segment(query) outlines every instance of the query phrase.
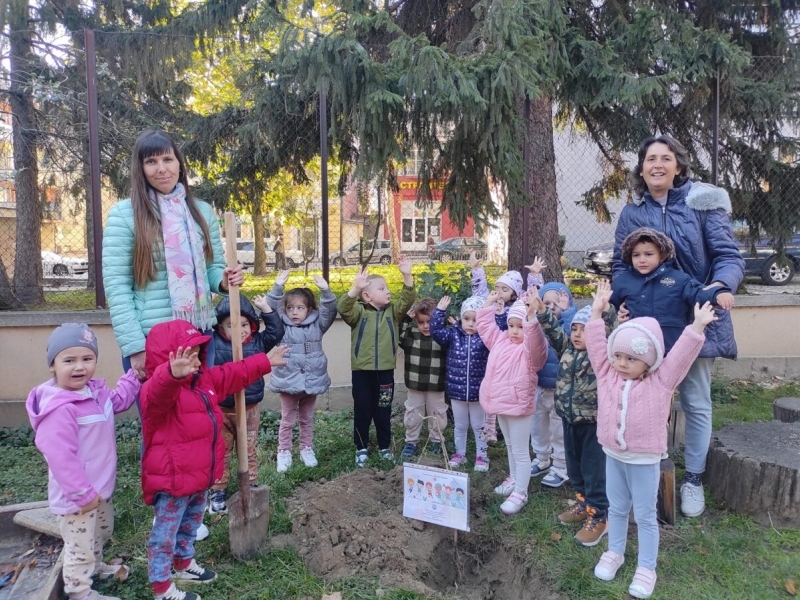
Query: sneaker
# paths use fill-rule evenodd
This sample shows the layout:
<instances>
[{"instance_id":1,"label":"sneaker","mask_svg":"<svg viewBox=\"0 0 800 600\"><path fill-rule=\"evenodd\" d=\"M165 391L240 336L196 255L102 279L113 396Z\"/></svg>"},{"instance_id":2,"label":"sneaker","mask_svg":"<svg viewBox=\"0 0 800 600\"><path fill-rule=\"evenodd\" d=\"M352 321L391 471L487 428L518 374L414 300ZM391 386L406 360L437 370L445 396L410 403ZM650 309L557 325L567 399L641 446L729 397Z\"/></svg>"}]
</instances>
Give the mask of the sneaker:
<instances>
[{"instance_id":1,"label":"sneaker","mask_svg":"<svg viewBox=\"0 0 800 600\"><path fill-rule=\"evenodd\" d=\"M532 462L531 469L531 477L535 477L543 475L549 472L552 464L551 460L542 461L537 459Z\"/></svg>"},{"instance_id":2,"label":"sneaker","mask_svg":"<svg viewBox=\"0 0 800 600\"><path fill-rule=\"evenodd\" d=\"M522 510L528 501L528 495L515 491L510 494L506 500L501 504L500 509L503 514L508 516L516 514Z\"/></svg>"},{"instance_id":3,"label":"sneaker","mask_svg":"<svg viewBox=\"0 0 800 600\"><path fill-rule=\"evenodd\" d=\"M475 461L474 467L474 471L479 472L487 472L489 469L489 461L487 457L482 456L478 456Z\"/></svg>"},{"instance_id":4,"label":"sneaker","mask_svg":"<svg viewBox=\"0 0 800 600\"><path fill-rule=\"evenodd\" d=\"M357 450L355 456L355 463L356 467L361 468L365 467L368 459L368 452L365 448L364 450Z\"/></svg>"},{"instance_id":5,"label":"sneaker","mask_svg":"<svg viewBox=\"0 0 800 600\"><path fill-rule=\"evenodd\" d=\"M449 466L452 468L457 468L463 466L466 461L466 457L463 454L457 453L452 455L449 461Z\"/></svg>"},{"instance_id":6,"label":"sneaker","mask_svg":"<svg viewBox=\"0 0 800 600\"><path fill-rule=\"evenodd\" d=\"M624 563L624 556L611 551L606 551L601 556L599 561L594 569L594 575L599 579L606 581L612 581L615 577L618 570Z\"/></svg>"},{"instance_id":7,"label":"sneaker","mask_svg":"<svg viewBox=\"0 0 800 600\"><path fill-rule=\"evenodd\" d=\"M440 455L442 454L441 443L439 442L433 442L429 445L428 449L428 453L434 455Z\"/></svg>"},{"instance_id":8,"label":"sneaker","mask_svg":"<svg viewBox=\"0 0 800 600\"><path fill-rule=\"evenodd\" d=\"M412 442L407 442L404 447L401 453L401 460L407 460L414 456L417 450L417 444Z\"/></svg>"},{"instance_id":9,"label":"sneaker","mask_svg":"<svg viewBox=\"0 0 800 600\"><path fill-rule=\"evenodd\" d=\"M542 485L553 488L560 488L568 479L567 473L554 466L552 466L547 474L542 480Z\"/></svg>"},{"instance_id":10,"label":"sneaker","mask_svg":"<svg viewBox=\"0 0 800 600\"><path fill-rule=\"evenodd\" d=\"M285 473L291 467L292 463L292 455L290 450L279 450L277 454L277 473Z\"/></svg>"},{"instance_id":11,"label":"sneaker","mask_svg":"<svg viewBox=\"0 0 800 600\"><path fill-rule=\"evenodd\" d=\"M90 590L89 594L83 600L121 600L120 598L116 597L102 595L98 592L94 590Z\"/></svg>"},{"instance_id":12,"label":"sneaker","mask_svg":"<svg viewBox=\"0 0 800 600\"><path fill-rule=\"evenodd\" d=\"M587 507L587 517L582 527L574 537L575 541L585 547L592 547L598 544L603 536L607 535L607 525L605 517L597 517L595 508Z\"/></svg>"},{"instance_id":13,"label":"sneaker","mask_svg":"<svg viewBox=\"0 0 800 600\"><path fill-rule=\"evenodd\" d=\"M220 490L212 490L209 495L208 513L212 515L215 514L227 514L228 510L226 502L227 498L226 490L222 489Z\"/></svg>"},{"instance_id":14,"label":"sneaker","mask_svg":"<svg viewBox=\"0 0 800 600\"><path fill-rule=\"evenodd\" d=\"M583 497L579 495L578 497L578 501L568 510L559 514L557 518L560 523L565 524L583 523L588 518L587 506Z\"/></svg>"},{"instance_id":15,"label":"sneaker","mask_svg":"<svg viewBox=\"0 0 800 600\"><path fill-rule=\"evenodd\" d=\"M498 486L494 488L494 493L499 495L508 496L514 491L516 483L514 479L508 477Z\"/></svg>"},{"instance_id":16,"label":"sneaker","mask_svg":"<svg viewBox=\"0 0 800 600\"><path fill-rule=\"evenodd\" d=\"M496 431L485 430L484 435L484 439L488 445L492 446L496 445L498 441L498 437Z\"/></svg>"},{"instance_id":17,"label":"sneaker","mask_svg":"<svg viewBox=\"0 0 800 600\"><path fill-rule=\"evenodd\" d=\"M629 595L635 598L645 599L650 597L653 592L657 577L656 571L643 567L637 567L631 584L628 589Z\"/></svg>"},{"instance_id":18,"label":"sneaker","mask_svg":"<svg viewBox=\"0 0 800 600\"><path fill-rule=\"evenodd\" d=\"M681 511L685 517L695 517L699 516L704 512L705 504L704 492L702 484L698 486L693 485L689 483L685 483L680 487L681 503Z\"/></svg>"},{"instance_id":19,"label":"sneaker","mask_svg":"<svg viewBox=\"0 0 800 600\"><path fill-rule=\"evenodd\" d=\"M179 590L173 582L170 587L164 595L156 595L154 600L201 600L201 598L198 594Z\"/></svg>"},{"instance_id":20,"label":"sneaker","mask_svg":"<svg viewBox=\"0 0 800 600\"><path fill-rule=\"evenodd\" d=\"M318 462L314 450L310 446L305 448L301 449L300 454L302 460L305 466L312 468L318 466Z\"/></svg>"},{"instance_id":21,"label":"sneaker","mask_svg":"<svg viewBox=\"0 0 800 600\"><path fill-rule=\"evenodd\" d=\"M390 448L386 448L384 449L379 449L379 454L382 459L389 461L394 461L394 456Z\"/></svg>"},{"instance_id":22,"label":"sneaker","mask_svg":"<svg viewBox=\"0 0 800 600\"><path fill-rule=\"evenodd\" d=\"M130 567L123 564L115 565L111 565L101 562L98 568L96 569L95 574L100 581L107 580L114 577L123 583L128 577L130 573Z\"/></svg>"},{"instance_id":23,"label":"sneaker","mask_svg":"<svg viewBox=\"0 0 800 600\"><path fill-rule=\"evenodd\" d=\"M216 573L199 565L193 558L189 564L184 570L172 570L172 579L184 582L203 583L209 583L215 579L216 579Z\"/></svg>"},{"instance_id":24,"label":"sneaker","mask_svg":"<svg viewBox=\"0 0 800 600\"><path fill-rule=\"evenodd\" d=\"M196 532L196 536L195 541L200 541L204 540L209 537L210 533L208 527L203 523L201 523L198 528Z\"/></svg>"}]
</instances>

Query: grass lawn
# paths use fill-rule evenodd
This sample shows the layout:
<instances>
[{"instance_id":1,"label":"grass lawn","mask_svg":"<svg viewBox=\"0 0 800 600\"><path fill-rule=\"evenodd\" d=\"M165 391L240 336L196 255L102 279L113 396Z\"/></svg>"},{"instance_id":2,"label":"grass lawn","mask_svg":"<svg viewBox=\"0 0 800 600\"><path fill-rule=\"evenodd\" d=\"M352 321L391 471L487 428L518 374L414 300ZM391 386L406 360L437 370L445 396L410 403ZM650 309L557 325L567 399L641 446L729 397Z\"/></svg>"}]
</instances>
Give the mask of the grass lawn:
<instances>
[{"instance_id":1,"label":"grass lawn","mask_svg":"<svg viewBox=\"0 0 800 600\"><path fill-rule=\"evenodd\" d=\"M790 580L800 581L800 531L762 527L748 518L717 510L712 500L705 514L696 520L679 518L676 528L662 530L658 571L659 579L653 599L764 599L789 597L785 588ZM554 516L564 508L571 493L567 486L558 490L543 490L537 480L531 483L530 503L520 516L504 518L497 509L501 499L493 497L488 511L470 534L487 540L500 539L518 549L527 566L567 599L628 599L627 586L635 568L636 537L629 538L627 561L614 583L601 582L593 577L592 568L607 544L588 549L577 546L571 539L573 530L558 524ZM249 562L239 562L229 554L227 546L227 522L211 523L211 538L198 544L198 559L220 573L218 580L200 591L204 599L229 599L318 598L337 590L347 599L376 598L377 582L364 577L327 581L310 572L294 549L268 550ZM285 477L275 472L277 421L266 413L260 436L261 481L270 485L275 512L271 522L271 534L288 533L292 526L285 502L297 486L308 481L330 480L353 468L352 414L317 414L315 440L320 466L316 469L294 466ZM139 437L135 423L120 423L118 444L119 464L115 502L118 514L115 535L105 555L125 557L134 568L133 576L124 584L97 585L98 589L127 600L151 598L147 582L145 545L153 513L142 503L139 481ZM1 436L3 465L0 475L0 504L46 499L46 465L37 450L18 436ZM799 385L784 385L770 389L753 384L716 380L713 385L715 429L726 423L771 419L771 401L778 396L800 396ZM486 490L497 483L507 465L503 446L491 449L492 467L489 473L471 478L472 484ZM384 588L380 597L393 600L425 597L408 591ZM402 440L402 431L396 428L394 440ZM676 465L682 467L682 455L675 456ZM529 598L537 598L536 590L531 589Z\"/></svg>"}]
</instances>

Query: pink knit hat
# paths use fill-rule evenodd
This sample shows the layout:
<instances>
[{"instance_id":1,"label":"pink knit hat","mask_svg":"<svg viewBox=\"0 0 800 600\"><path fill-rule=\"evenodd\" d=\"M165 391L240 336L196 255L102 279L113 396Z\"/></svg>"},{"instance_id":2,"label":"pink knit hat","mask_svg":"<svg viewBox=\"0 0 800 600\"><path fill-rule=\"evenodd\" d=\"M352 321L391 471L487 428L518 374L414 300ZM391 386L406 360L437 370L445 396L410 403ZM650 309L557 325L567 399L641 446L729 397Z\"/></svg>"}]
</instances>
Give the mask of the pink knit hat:
<instances>
[{"instance_id":1,"label":"pink knit hat","mask_svg":"<svg viewBox=\"0 0 800 600\"><path fill-rule=\"evenodd\" d=\"M507 314L507 319L516 318L520 319L524 322L527 316L527 308L524 303L520 299L512 304Z\"/></svg>"},{"instance_id":2,"label":"pink knit hat","mask_svg":"<svg viewBox=\"0 0 800 600\"><path fill-rule=\"evenodd\" d=\"M610 334L607 349L609 361L614 361L614 353L621 352L644 361L649 367L647 372L653 372L660 366L664 356L664 343L662 331L656 319L649 317L634 318L621 325Z\"/></svg>"},{"instance_id":3,"label":"pink knit hat","mask_svg":"<svg viewBox=\"0 0 800 600\"><path fill-rule=\"evenodd\" d=\"M504 284L513 290L516 294L517 298L521 297L523 284L521 274L517 271L508 271L496 280L496 284Z\"/></svg>"}]
</instances>

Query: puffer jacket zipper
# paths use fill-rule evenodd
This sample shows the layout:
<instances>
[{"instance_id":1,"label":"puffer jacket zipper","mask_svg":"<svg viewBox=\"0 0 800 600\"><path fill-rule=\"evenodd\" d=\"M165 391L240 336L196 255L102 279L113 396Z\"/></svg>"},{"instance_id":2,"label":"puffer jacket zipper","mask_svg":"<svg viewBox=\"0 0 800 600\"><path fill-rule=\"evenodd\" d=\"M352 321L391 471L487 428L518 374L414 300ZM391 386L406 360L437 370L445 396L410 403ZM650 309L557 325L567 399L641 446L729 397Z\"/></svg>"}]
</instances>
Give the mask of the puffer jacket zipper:
<instances>
[{"instance_id":1,"label":"puffer jacket zipper","mask_svg":"<svg viewBox=\"0 0 800 600\"><path fill-rule=\"evenodd\" d=\"M392 346L393 357L396 355L397 345L395 341L395 335L393 323L391 317L387 317L386 320L389 328Z\"/></svg>"},{"instance_id":2,"label":"puffer jacket zipper","mask_svg":"<svg viewBox=\"0 0 800 600\"><path fill-rule=\"evenodd\" d=\"M375 336L374 351L374 369L378 371L378 349L379 329L382 316L383 310L378 310L376 318Z\"/></svg>"},{"instance_id":3,"label":"puffer jacket zipper","mask_svg":"<svg viewBox=\"0 0 800 600\"><path fill-rule=\"evenodd\" d=\"M217 420L214 414L212 406L206 394L200 390L197 390L204 402L208 414L213 424L213 434L211 450L211 464L209 488L213 487L216 459L216 452L215 450L218 437L218 431ZM194 389L194 384L192 386Z\"/></svg>"},{"instance_id":4,"label":"puffer jacket zipper","mask_svg":"<svg viewBox=\"0 0 800 600\"><path fill-rule=\"evenodd\" d=\"M356 358L358 357L362 338L368 319L365 317L361 319L361 322L357 336L354 353Z\"/></svg>"},{"instance_id":5,"label":"puffer jacket zipper","mask_svg":"<svg viewBox=\"0 0 800 600\"><path fill-rule=\"evenodd\" d=\"M466 393L465 397L467 402L469 401L470 377L470 371L471 349L471 342L472 336L468 334L467 339L467 347L468 351L467 355L466 384Z\"/></svg>"}]
</instances>

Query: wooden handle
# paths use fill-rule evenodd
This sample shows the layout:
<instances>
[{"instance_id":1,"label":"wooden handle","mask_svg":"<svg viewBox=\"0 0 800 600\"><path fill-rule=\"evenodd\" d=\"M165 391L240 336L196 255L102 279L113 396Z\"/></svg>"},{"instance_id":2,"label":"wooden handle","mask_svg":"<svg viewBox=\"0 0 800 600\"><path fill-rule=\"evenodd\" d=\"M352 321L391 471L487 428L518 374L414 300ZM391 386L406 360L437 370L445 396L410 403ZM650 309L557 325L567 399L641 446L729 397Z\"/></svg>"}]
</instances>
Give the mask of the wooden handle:
<instances>
[{"instance_id":1,"label":"wooden handle","mask_svg":"<svg viewBox=\"0 0 800 600\"><path fill-rule=\"evenodd\" d=\"M236 445L237 449L238 469L239 474L248 472L247 445L247 430L245 396L244 389L234 393L237 424ZM241 317L239 288L229 284L230 316L232 328L231 338L232 352L232 358L234 362L241 361L243 357L241 334ZM235 268L238 263L236 253L236 218L234 212L225 212L226 261L229 268Z\"/></svg>"}]
</instances>

